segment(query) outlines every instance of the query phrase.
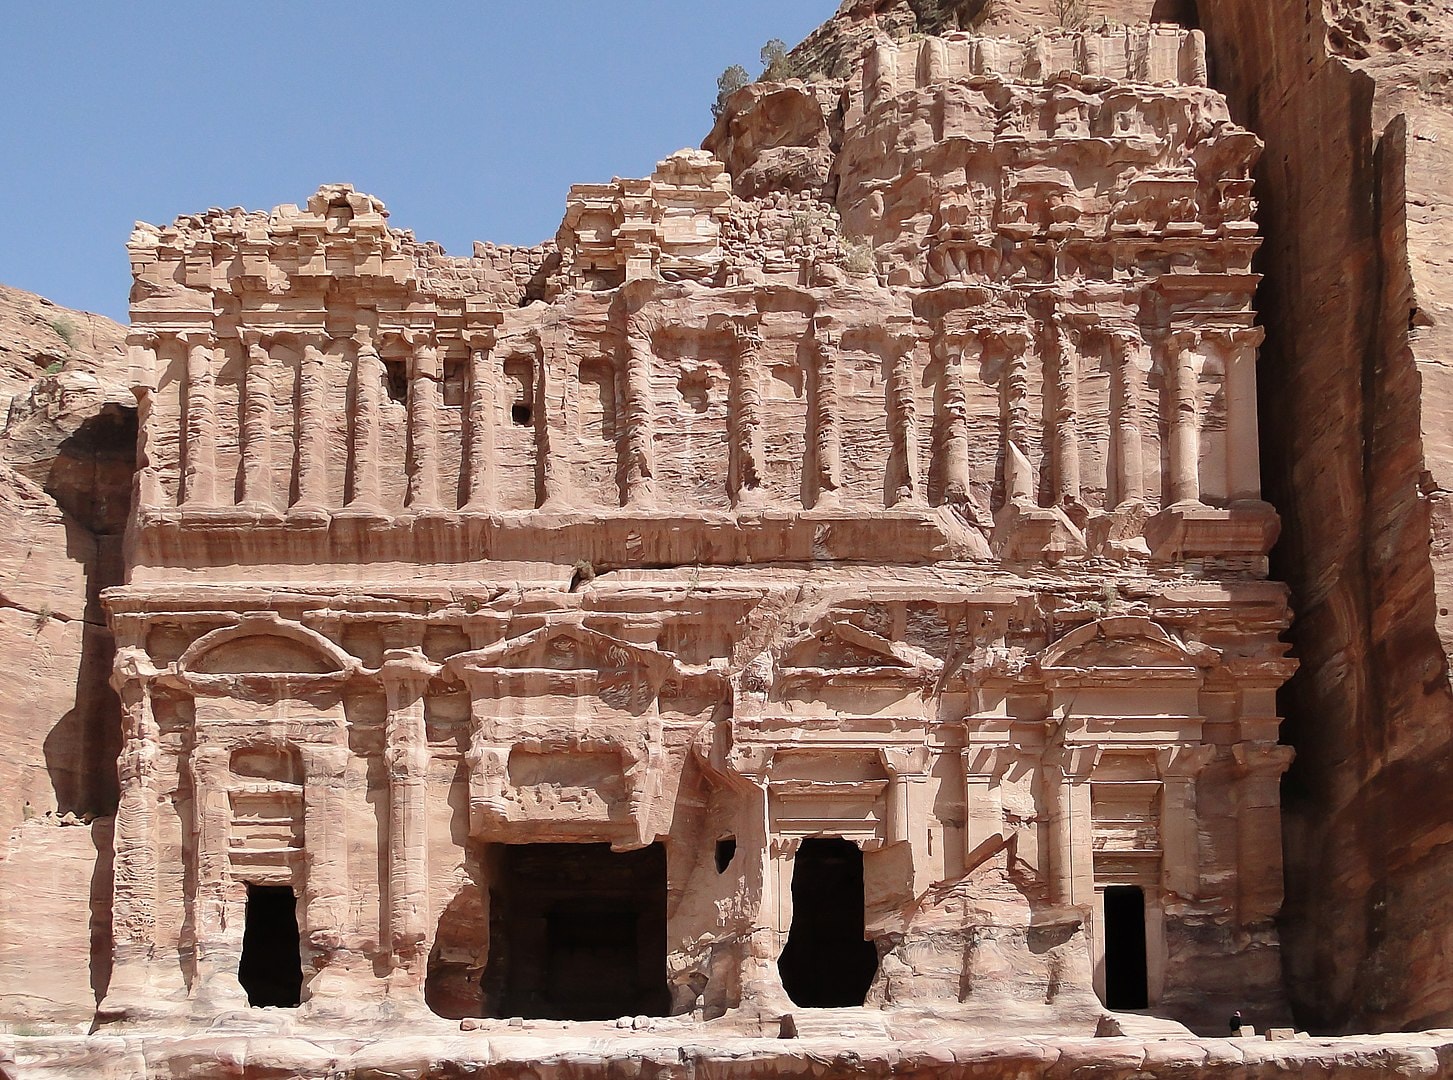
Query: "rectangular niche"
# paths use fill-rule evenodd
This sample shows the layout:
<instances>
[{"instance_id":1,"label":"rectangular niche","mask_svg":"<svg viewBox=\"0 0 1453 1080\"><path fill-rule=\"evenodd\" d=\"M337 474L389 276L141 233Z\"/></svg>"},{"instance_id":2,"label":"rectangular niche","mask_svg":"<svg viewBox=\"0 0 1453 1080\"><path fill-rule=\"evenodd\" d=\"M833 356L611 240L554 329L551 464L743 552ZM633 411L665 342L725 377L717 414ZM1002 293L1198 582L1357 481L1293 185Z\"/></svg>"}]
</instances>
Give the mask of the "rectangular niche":
<instances>
[{"instance_id":1,"label":"rectangular niche","mask_svg":"<svg viewBox=\"0 0 1453 1080\"><path fill-rule=\"evenodd\" d=\"M666 852L660 843L632 852L615 852L606 844L561 844L508 845L501 850L490 885L490 947L483 987L488 1016L559 1020L608 1020L623 1016L667 1014L670 1005L666 978Z\"/></svg>"}]
</instances>

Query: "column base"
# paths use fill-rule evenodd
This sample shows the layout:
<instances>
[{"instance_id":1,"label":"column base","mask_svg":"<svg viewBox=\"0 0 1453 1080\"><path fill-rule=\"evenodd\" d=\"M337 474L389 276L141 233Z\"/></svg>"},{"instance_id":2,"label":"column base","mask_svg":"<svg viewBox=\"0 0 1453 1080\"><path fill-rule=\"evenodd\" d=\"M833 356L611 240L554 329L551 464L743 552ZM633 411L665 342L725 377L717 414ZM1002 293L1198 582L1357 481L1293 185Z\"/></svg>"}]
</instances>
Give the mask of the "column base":
<instances>
[{"instance_id":1,"label":"column base","mask_svg":"<svg viewBox=\"0 0 1453 1080\"><path fill-rule=\"evenodd\" d=\"M1060 507L1043 507L1011 501L996 512L991 547L996 558L1012 562L1046 562L1053 564L1067 558L1082 556L1086 553L1085 537Z\"/></svg>"},{"instance_id":2,"label":"column base","mask_svg":"<svg viewBox=\"0 0 1453 1080\"><path fill-rule=\"evenodd\" d=\"M1085 531L1086 546L1091 554L1117 561L1149 560L1151 552L1144 535L1147 522L1152 514L1149 507L1140 500L1121 504L1109 512L1098 514L1088 521Z\"/></svg>"},{"instance_id":3,"label":"column base","mask_svg":"<svg viewBox=\"0 0 1453 1080\"><path fill-rule=\"evenodd\" d=\"M1275 509L1268 503L1257 500L1232 503L1226 508L1211 507L1199 502L1180 502L1164 509L1146 522L1145 535L1152 557L1158 561L1170 562L1199 557L1266 557L1279 536L1280 522Z\"/></svg>"}]
</instances>

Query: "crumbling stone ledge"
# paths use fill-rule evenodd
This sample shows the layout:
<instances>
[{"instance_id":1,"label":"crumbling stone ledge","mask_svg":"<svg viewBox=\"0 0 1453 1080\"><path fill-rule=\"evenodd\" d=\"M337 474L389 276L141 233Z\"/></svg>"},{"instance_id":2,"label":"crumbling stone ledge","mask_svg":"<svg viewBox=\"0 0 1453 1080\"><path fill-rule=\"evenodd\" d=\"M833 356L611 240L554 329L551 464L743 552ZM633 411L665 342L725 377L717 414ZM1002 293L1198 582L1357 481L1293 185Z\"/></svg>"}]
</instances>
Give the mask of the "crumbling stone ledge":
<instances>
[{"instance_id":1,"label":"crumbling stone ledge","mask_svg":"<svg viewBox=\"0 0 1453 1080\"><path fill-rule=\"evenodd\" d=\"M472 1077L584 1080L633 1077L744 1080L771 1077L983 1077L1046 1078L1092 1076L1098 1078L1160 1077L1253 1079L1310 1075L1329 1080L1359 1077L1436 1077L1453 1075L1453 1030L1330 1039L1271 1041L1262 1039L972 1038L895 1042L881 1038L721 1039L710 1045L614 1031L607 1037L570 1033L559 1037L474 1035L381 1039L204 1034L191 1036L0 1037L0 1075L17 1080L85 1075L117 1080L249 1080L284 1076L336 1080L414 1080Z\"/></svg>"}]
</instances>

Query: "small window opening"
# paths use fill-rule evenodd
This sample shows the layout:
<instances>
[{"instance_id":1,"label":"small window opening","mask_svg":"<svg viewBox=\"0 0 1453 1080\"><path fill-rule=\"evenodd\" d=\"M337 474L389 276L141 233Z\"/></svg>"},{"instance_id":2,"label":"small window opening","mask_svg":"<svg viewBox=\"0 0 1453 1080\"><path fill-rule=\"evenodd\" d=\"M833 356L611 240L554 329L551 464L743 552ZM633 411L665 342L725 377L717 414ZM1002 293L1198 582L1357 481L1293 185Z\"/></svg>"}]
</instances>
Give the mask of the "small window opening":
<instances>
[{"instance_id":1,"label":"small window opening","mask_svg":"<svg viewBox=\"0 0 1453 1080\"><path fill-rule=\"evenodd\" d=\"M1135 886L1109 886L1104 891L1105 984L1107 1009L1134 1010L1148 1008L1148 1002L1145 899L1143 889Z\"/></svg>"},{"instance_id":2,"label":"small window opening","mask_svg":"<svg viewBox=\"0 0 1453 1080\"><path fill-rule=\"evenodd\" d=\"M718 874L724 874L734 859L737 848L737 843L734 836L728 836L717 840L715 847L715 864Z\"/></svg>"},{"instance_id":3,"label":"small window opening","mask_svg":"<svg viewBox=\"0 0 1453 1080\"><path fill-rule=\"evenodd\" d=\"M633 852L613 852L607 844L539 844L506 846L500 861L500 873L491 890L489 959L481 983L487 1015L558 1020L606 1020L629 1015L665 1015L669 1010L666 921L667 885L665 847L658 843Z\"/></svg>"},{"instance_id":4,"label":"small window opening","mask_svg":"<svg viewBox=\"0 0 1453 1080\"><path fill-rule=\"evenodd\" d=\"M405 403L407 399L408 380L407 363L402 360L384 360L385 368L386 388L389 398L396 403Z\"/></svg>"},{"instance_id":5,"label":"small window opening","mask_svg":"<svg viewBox=\"0 0 1453 1080\"><path fill-rule=\"evenodd\" d=\"M512 423L519 426L529 426L533 420L533 396L534 388L533 361L528 357L513 357L505 361L504 370L511 395L510 415Z\"/></svg>"},{"instance_id":6,"label":"small window opening","mask_svg":"<svg viewBox=\"0 0 1453 1080\"><path fill-rule=\"evenodd\" d=\"M296 897L292 887L248 884L244 931L238 979L247 994L249 1006L295 1008L300 1005L302 978L299 935L296 913Z\"/></svg>"},{"instance_id":7,"label":"small window opening","mask_svg":"<svg viewBox=\"0 0 1453 1080\"><path fill-rule=\"evenodd\" d=\"M443 370L442 394L443 404L449 407L460 407L465 403L467 379L466 377L467 367L463 361L446 361Z\"/></svg>"},{"instance_id":8,"label":"small window opening","mask_svg":"<svg viewBox=\"0 0 1453 1080\"><path fill-rule=\"evenodd\" d=\"M788 940L779 960L779 969L786 992L793 1003L801 1007L830 1008L862 1006L878 966L876 946L865 938L865 901L862 851L854 844L840 838L813 838L802 841L794 859L791 887L793 914Z\"/></svg>"}]
</instances>

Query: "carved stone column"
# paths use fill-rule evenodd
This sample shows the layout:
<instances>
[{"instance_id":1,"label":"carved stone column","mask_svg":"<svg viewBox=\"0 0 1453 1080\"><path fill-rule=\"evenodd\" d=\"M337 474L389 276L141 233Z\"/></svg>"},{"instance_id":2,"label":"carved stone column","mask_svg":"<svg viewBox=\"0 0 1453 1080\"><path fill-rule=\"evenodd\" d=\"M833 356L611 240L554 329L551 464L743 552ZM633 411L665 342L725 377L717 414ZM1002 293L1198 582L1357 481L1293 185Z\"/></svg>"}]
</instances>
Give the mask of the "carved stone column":
<instances>
[{"instance_id":1,"label":"carved stone column","mask_svg":"<svg viewBox=\"0 0 1453 1080\"><path fill-rule=\"evenodd\" d=\"M1169 475L1167 479L1167 496L1171 504L1200 503L1199 462L1200 408L1196 359L1200 336L1190 330L1172 333L1166 340L1165 350L1168 397L1168 449Z\"/></svg>"},{"instance_id":2,"label":"carved stone column","mask_svg":"<svg viewBox=\"0 0 1453 1080\"><path fill-rule=\"evenodd\" d=\"M438 418L441 371L439 353L431 333L410 335L409 343L412 347L408 396L409 465L408 478L408 506L417 511L437 510L440 506L439 481Z\"/></svg>"},{"instance_id":3,"label":"carved stone column","mask_svg":"<svg viewBox=\"0 0 1453 1080\"><path fill-rule=\"evenodd\" d=\"M989 339L1004 351L1004 372L1001 385L1004 432L1004 482L1006 503L1032 504L1037 501L1033 471L1029 456L1030 444L1029 376L1027 352L1031 339L1026 329L1014 328L992 332Z\"/></svg>"},{"instance_id":4,"label":"carved stone column","mask_svg":"<svg viewBox=\"0 0 1453 1080\"><path fill-rule=\"evenodd\" d=\"M910 331L891 334L889 341L889 354L891 361L888 389L891 474L888 479L886 501L889 506L918 501L921 493L918 481L918 441L914 376L914 353L919 337Z\"/></svg>"},{"instance_id":5,"label":"carved stone column","mask_svg":"<svg viewBox=\"0 0 1453 1080\"><path fill-rule=\"evenodd\" d=\"M215 343L210 331L187 331L178 336L187 350L183 444L180 504L188 508L204 508L214 506L216 501L217 414L213 350Z\"/></svg>"},{"instance_id":6,"label":"carved stone column","mask_svg":"<svg viewBox=\"0 0 1453 1080\"><path fill-rule=\"evenodd\" d=\"M636 313L627 318L625 380L625 404L624 489L622 494L625 505L635 507L650 507L655 503L653 407L650 384L653 350L649 324Z\"/></svg>"},{"instance_id":7,"label":"carved stone column","mask_svg":"<svg viewBox=\"0 0 1453 1080\"><path fill-rule=\"evenodd\" d=\"M236 978L241 955L242 918L228 919L230 783L229 755L226 747L201 741L192 749L190 764L196 868L190 915L196 970L194 992L195 1008L202 1014L246 1006L246 996Z\"/></svg>"},{"instance_id":8,"label":"carved stone column","mask_svg":"<svg viewBox=\"0 0 1453 1080\"><path fill-rule=\"evenodd\" d=\"M384 375L384 366L370 332L363 328L355 337L357 352L354 367L355 390L353 423L351 488L350 507L367 512L381 511L379 461L381 450L381 413Z\"/></svg>"},{"instance_id":9,"label":"carved stone column","mask_svg":"<svg viewBox=\"0 0 1453 1080\"><path fill-rule=\"evenodd\" d=\"M1051 785L1050 891L1053 902L1062 906L1089 904L1093 898L1092 823L1089 779L1098 758L1099 749L1090 747L1073 747L1049 756L1046 761L1045 782Z\"/></svg>"},{"instance_id":10,"label":"carved stone column","mask_svg":"<svg viewBox=\"0 0 1453 1080\"><path fill-rule=\"evenodd\" d=\"M1143 449L1143 380L1139 362L1144 343L1139 332L1132 328L1116 328L1109 333L1114 369L1114 428L1116 503L1121 506L1144 501L1145 495Z\"/></svg>"},{"instance_id":11,"label":"carved stone column","mask_svg":"<svg viewBox=\"0 0 1453 1080\"><path fill-rule=\"evenodd\" d=\"M815 361L812 383L811 421L815 468L815 507L829 509L838 506L841 484L841 420L838 396L838 352L840 341L834 318L827 316L816 316L812 321Z\"/></svg>"},{"instance_id":12,"label":"carved stone column","mask_svg":"<svg viewBox=\"0 0 1453 1080\"><path fill-rule=\"evenodd\" d=\"M427 778L429 754L425 724L425 689L436 668L427 662L418 649L391 649L385 655L382 676L388 704L385 732L385 758L389 796L388 876L388 928L396 965L423 980L426 944L429 936L429 911L427 853L428 827Z\"/></svg>"},{"instance_id":13,"label":"carved stone column","mask_svg":"<svg viewBox=\"0 0 1453 1080\"><path fill-rule=\"evenodd\" d=\"M1228 495L1232 501L1260 500L1261 496L1256 370L1258 351L1265 338L1264 328L1256 327L1231 332L1227 336L1226 374L1225 379Z\"/></svg>"},{"instance_id":14,"label":"carved stone column","mask_svg":"<svg viewBox=\"0 0 1453 1080\"><path fill-rule=\"evenodd\" d=\"M327 441L329 426L327 398L327 356L324 350L325 342L321 340L305 341L299 367L298 411L296 431L297 510L317 512L326 509L329 502L327 475Z\"/></svg>"},{"instance_id":15,"label":"carved stone column","mask_svg":"<svg viewBox=\"0 0 1453 1080\"><path fill-rule=\"evenodd\" d=\"M1002 785L1003 776L1018 757L1018 748L1010 746L969 745L961 751L964 767L966 792L965 855L973 852L988 841L1005 833Z\"/></svg>"},{"instance_id":16,"label":"carved stone column","mask_svg":"<svg viewBox=\"0 0 1453 1080\"><path fill-rule=\"evenodd\" d=\"M335 746L306 744L300 747L304 776L304 846L306 861L302 911L304 925L300 928L307 947L304 958L310 958L316 972L309 987L312 1006L343 1014L349 1002L326 1000L327 969L336 963L349 923L349 907L352 893L348 874L346 832L346 770L351 753L346 745Z\"/></svg>"},{"instance_id":17,"label":"carved stone column","mask_svg":"<svg viewBox=\"0 0 1453 1080\"><path fill-rule=\"evenodd\" d=\"M935 445L942 485L943 501L951 505L962 505L968 501L970 483L967 414L968 409L963 368L964 338L944 332L936 338L932 347L940 366L940 375L937 405Z\"/></svg>"},{"instance_id":18,"label":"carved stone column","mask_svg":"<svg viewBox=\"0 0 1453 1080\"><path fill-rule=\"evenodd\" d=\"M735 363L732 373L729 408L731 426L729 476L730 495L734 506L759 504L765 500L763 477L764 457L762 423L761 316L753 313L731 320L729 324L735 344Z\"/></svg>"},{"instance_id":19,"label":"carved stone column","mask_svg":"<svg viewBox=\"0 0 1453 1080\"><path fill-rule=\"evenodd\" d=\"M274 375L272 361L264 336L255 331L243 330L241 337L247 353L241 438L242 478L242 502L248 508L260 511L276 510L272 469L272 440L274 405Z\"/></svg>"},{"instance_id":20,"label":"carved stone column","mask_svg":"<svg viewBox=\"0 0 1453 1080\"><path fill-rule=\"evenodd\" d=\"M1209 745L1182 745L1159 751L1158 766L1163 786L1163 793L1160 825L1163 855L1163 885L1168 892L1188 900L1198 898L1201 882L1198 822L1196 812L1196 786L1200 772L1214 756L1216 747Z\"/></svg>"},{"instance_id":21,"label":"carved stone column","mask_svg":"<svg viewBox=\"0 0 1453 1080\"><path fill-rule=\"evenodd\" d=\"M471 331L467 337L470 357L467 413L467 496L464 509L480 513L492 508L495 483L496 455L495 437L497 405L496 400L497 380L492 352L495 342L494 331Z\"/></svg>"},{"instance_id":22,"label":"carved stone column","mask_svg":"<svg viewBox=\"0 0 1453 1080\"><path fill-rule=\"evenodd\" d=\"M1239 923L1246 925L1271 920L1281 908L1283 899L1282 846L1280 789L1281 779L1296 754L1291 747L1270 742L1241 742L1233 747L1234 760L1239 768L1236 789L1238 860L1237 874Z\"/></svg>"},{"instance_id":23,"label":"carved stone column","mask_svg":"<svg viewBox=\"0 0 1453 1080\"><path fill-rule=\"evenodd\" d=\"M159 732L151 707L150 686L137 673L130 658L140 650L122 649L112 680L122 703L122 749L117 763L120 794L115 820L112 912L113 970L102 1012L111 1016L132 1016L149 1011L150 967L154 955L158 872L158 835L156 769L160 755Z\"/></svg>"},{"instance_id":24,"label":"carved stone column","mask_svg":"<svg viewBox=\"0 0 1453 1080\"><path fill-rule=\"evenodd\" d=\"M1051 433L1052 467L1056 505L1067 507L1079 504L1081 492L1079 449L1079 372L1078 358L1070 335L1062 317L1053 317L1046 323L1047 353L1053 372L1053 429Z\"/></svg>"},{"instance_id":25,"label":"carved stone column","mask_svg":"<svg viewBox=\"0 0 1453 1080\"><path fill-rule=\"evenodd\" d=\"M154 457L158 434L155 428L154 401L158 352L161 343L159 335L148 331L132 330L127 336L129 380L137 402L138 433L135 490L136 505L141 508L156 508L162 505L164 498L161 482Z\"/></svg>"}]
</instances>

